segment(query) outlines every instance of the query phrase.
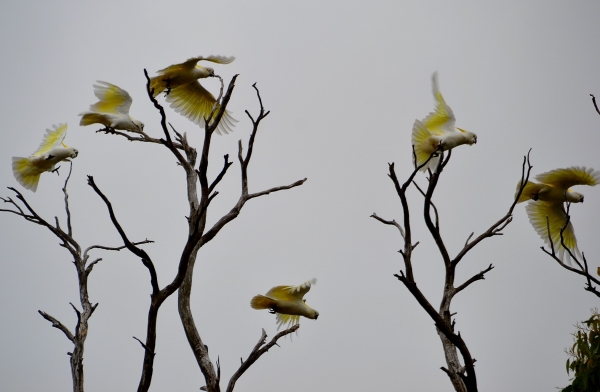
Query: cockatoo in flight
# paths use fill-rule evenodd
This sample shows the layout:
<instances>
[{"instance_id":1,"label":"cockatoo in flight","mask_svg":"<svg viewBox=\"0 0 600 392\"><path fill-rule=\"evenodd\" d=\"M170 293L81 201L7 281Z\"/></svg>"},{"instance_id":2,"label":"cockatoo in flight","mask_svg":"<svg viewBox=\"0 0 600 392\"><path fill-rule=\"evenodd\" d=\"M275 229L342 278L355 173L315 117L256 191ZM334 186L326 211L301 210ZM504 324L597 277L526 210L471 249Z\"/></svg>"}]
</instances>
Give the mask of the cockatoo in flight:
<instances>
[{"instance_id":1,"label":"cockatoo in flight","mask_svg":"<svg viewBox=\"0 0 600 392\"><path fill-rule=\"evenodd\" d=\"M446 103L439 89L437 72L432 75L432 85L433 93L436 104L435 111L430 113L423 121L415 120L412 132L412 143L416 159L415 163L417 167L422 165L434 154L427 164L423 166L420 170L435 169L439 160L439 156L434 152L446 151L450 150L460 145L465 144L471 145L477 143L477 136L473 133L460 128L455 127L456 120L452 110Z\"/></svg>"},{"instance_id":2,"label":"cockatoo in flight","mask_svg":"<svg viewBox=\"0 0 600 392\"><path fill-rule=\"evenodd\" d=\"M540 183L527 182L520 197L518 203L529 200L526 210L532 226L545 242L549 245L551 237L554 248L557 252L560 260L564 261L566 256L566 261L570 264L570 256L561 243L561 231L564 227L563 235L564 243L573 254L580 257L573 226L570 220L566 228L567 214L564 206L565 202L577 203L585 201L583 195L569 188L576 185L585 185L594 186L600 184L600 171L595 171L591 168L581 167L570 167L563 169L557 169L537 175L535 179ZM517 193L521 186L521 181L517 187Z\"/></svg>"},{"instance_id":3,"label":"cockatoo in flight","mask_svg":"<svg viewBox=\"0 0 600 392\"><path fill-rule=\"evenodd\" d=\"M312 279L297 286L277 286L272 288L264 295L257 295L253 297L250 303L251 307L258 310L267 309L272 313L276 313L276 319L278 330L283 326L288 328L299 323L300 316L315 320L319 317L319 312L306 305L303 297L310 289L312 284L316 284L316 279Z\"/></svg>"},{"instance_id":4,"label":"cockatoo in flight","mask_svg":"<svg viewBox=\"0 0 600 392\"><path fill-rule=\"evenodd\" d=\"M47 129L46 133L42 142L37 150L29 158L17 157L12 157L12 165L13 173L18 182L24 187L34 192L36 191L41 173L53 171L56 164L63 160L67 161L71 158L76 158L79 151L71 147L67 147L63 142L67 131L67 124L52 125L54 129Z\"/></svg>"},{"instance_id":5,"label":"cockatoo in flight","mask_svg":"<svg viewBox=\"0 0 600 392\"><path fill-rule=\"evenodd\" d=\"M94 93L99 100L98 102L90 106L90 110L78 114L82 117L80 121L81 126L91 125L96 123L101 124L110 129L117 130L122 130L134 132L142 132L144 127L143 123L133 118L129 114L129 110L132 103L132 99L128 92L115 85L101 81L97 81L98 85L93 85L94 89Z\"/></svg>"},{"instance_id":6,"label":"cockatoo in flight","mask_svg":"<svg viewBox=\"0 0 600 392\"><path fill-rule=\"evenodd\" d=\"M157 72L159 75L150 79L150 86L155 97L163 91L167 90L166 100L174 110L200 126L201 128L205 128L205 119L210 115L216 102L216 98L199 83L198 79L211 77L215 76L214 69L197 65L199 61L209 61L221 64L228 64L235 60L235 57L217 56L210 56L206 57L194 57L181 64L172 65ZM237 121L231 116L229 112L225 111L216 130L217 134L232 132L232 128ZM219 109L220 105L215 107Z\"/></svg>"}]
</instances>

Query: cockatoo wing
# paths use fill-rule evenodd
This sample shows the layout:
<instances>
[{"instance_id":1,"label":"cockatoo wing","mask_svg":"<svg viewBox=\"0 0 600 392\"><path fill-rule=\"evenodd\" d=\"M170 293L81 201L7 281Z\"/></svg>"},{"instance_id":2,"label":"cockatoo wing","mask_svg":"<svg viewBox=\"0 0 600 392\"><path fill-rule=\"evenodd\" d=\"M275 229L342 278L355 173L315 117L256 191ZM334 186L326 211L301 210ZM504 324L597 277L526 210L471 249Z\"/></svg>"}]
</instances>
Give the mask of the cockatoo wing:
<instances>
[{"instance_id":1,"label":"cockatoo wing","mask_svg":"<svg viewBox=\"0 0 600 392\"><path fill-rule=\"evenodd\" d=\"M228 64L234 61L236 57L232 56L231 56L209 55L211 56L205 57L200 57L198 61L203 60L221 64Z\"/></svg>"},{"instance_id":2,"label":"cockatoo wing","mask_svg":"<svg viewBox=\"0 0 600 392\"><path fill-rule=\"evenodd\" d=\"M565 190L575 185L585 185L594 186L600 183L600 171L595 171L592 168L580 167L572 167L561 169L556 169L536 176L536 180L540 181L541 183L548 184L558 187Z\"/></svg>"},{"instance_id":3,"label":"cockatoo wing","mask_svg":"<svg viewBox=\"0 0 600 392\"><path fill-rule=\"evenodd\" d=\"M413 127L411 138L413 149L414 147L414 152L413 161L416 157L416 167L423 165L437 149L439 141L432 137L432 135L422 122L418 120L415 120ZM433 170L437 165L439 157L432 157L428 164L422 167L421 170L424 171L428 168Z\"/></svg>"},{"instance_id":4,"label":"cockatoo wing","mask_svg":"<svg viewBox=\"0 0 600 392\"><path fill-rule=\"evenodd\" d=\"M93 85L95 95L100 101L90 106L91 111L103 113L118 113L128 115L132 100L132 99L128 92L113 84L102 81L97 81L98 85Z\"/></svg>"},{"instance_id":5,"label":"cockatoo wing","mask_svg":"<svg viewBox=\"0 0 600 392\"><path fill-rule=\"evenodd\" d=\"M437 71L432 76L432 86L434 98L436 103L435 112L431 112L423 121L424 125L434 134L439 135L445 132L455 132L455 125L456 119L450 107L446 103L439 89Z\"/></svg>"},{"instance_id":6,"label":"cockatoo wing","mask_svg":"<svg viewBox=\"0 0 600 392\"><path fill-rule=\"evenodd\" d=\"M31 155L35 157L40 156L56 147L62 146L61 144L66 147L63 143L67 130L67 124L61 124L51 126L55 129L47 129L42 142L36 151Z\"/></svg>"},{"instance_id":7,"label":"cockatoo wing","mask_svg":"<svg viewBox=\"0 0 600 392\"><path fill-rule=\"evenodd\" d=\"M316 279L313 278L297 286L278 286L274 287L267 292L265 296L279 300L292 301L296 300L301 301L304 295L309 291L312 284L316 284Z\"/></svg>"},{"instance_id":8,"label":"cockatoo wing","mask_svg":"<svg viewBox=\"0 0 600 392\"><path fill-rule=\"evenodd\" d=\"M536 231L546 243L550 243L549 238L551 238L553 243L554 249L557 250L560 259L563 260L566 253L568 262L569 256L562 245L561 240L561 231L565 226L567 218L566 212L564 211L562 202L529 201L526 207L527 214L532 225ZM570 221L563 232L563 237L565 246L570 249L574 255L581 256L578 249L573 226Z\"/></svg>"},{"instance_id":9,"label":"cockatoo wing","mask_svg":"<svg viewBox=\"0 0 600 392\"><path fill-rule=\"evenodd\" d=\"M32 164L32 159L28 158L18 157L12 157L12 167L14 176L19 183L25 188L30 190L36 192L42 170L40 170Z\"/></svg>"},{"instance_id":10,"label":"cockatoo wing","mask_svg":"<svg viewBox=\"0 0 600 392\"><path fill-rule=\"evenodd\" d=\"M175 111L186 117L191 121L199 125L203 128L205 127L205 119L209 116L217 99L197 81L194 82L173 88L166 97L166 100ZM220 122L216 130L218 134L232 132L232 128L237 121L226 111L222 117ZM218 104L217 109L221 106Z\"/></svg>"},{"instance_id":11,"label":"cockatoo wing","mask_svg":"<svg viewBox=\"0 0 600 392\"><path fill-rule=\"evenodd\" d=\"M279 330L282 326L286 329L294 325L299 324L300 318L300 316L296 315L292 315L277 313L276 316L277 329Z\"/></svg>"},{"instance_id":12,"label":"cockatoo wing","mask_svg":"<svg viewBox=\"0 0 600 392\"><path fill-rule=\"evenodd\" d=\"M224 56L212 55L207 57L200 56L189 59L182 63L172 65L163 69L158 71L157 73L163 75L178 73L184 71L188 71L192 70L196 66L198 62L203 60L210 61L215 63L224 64L228 64L235 60L235 56Z\"/></svg>"}]
</instances>

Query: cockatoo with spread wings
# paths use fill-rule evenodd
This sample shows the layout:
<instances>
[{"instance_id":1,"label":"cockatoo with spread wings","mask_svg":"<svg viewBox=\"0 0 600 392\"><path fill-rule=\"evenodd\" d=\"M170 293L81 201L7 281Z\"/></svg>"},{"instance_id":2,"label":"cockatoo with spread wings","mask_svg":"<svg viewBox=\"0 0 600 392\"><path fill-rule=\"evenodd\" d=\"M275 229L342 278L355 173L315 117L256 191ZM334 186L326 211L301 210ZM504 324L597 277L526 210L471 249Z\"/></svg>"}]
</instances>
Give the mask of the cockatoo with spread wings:
<instances>
[{"instance_id":1,"label":"cockatoo with spread wings","mask_svg":"<svg viewBox=\"0 0 600 392\"><path fill-rule=\"evenodd\" d=\"M253 297L250 304L253 309L269 309L271 313L276 313L276 321L279 329L283 326L288 328L299 323L300 315L310 319L317 319L319 315L317 311L308 306L303 299L304 295L310 290L312 284L316 284L316 279L312 279L297 286L277 286L272 288L264 295L257 295Z\"/></svg>"},{"instance_id":2,"label":"cockatoo with spread wings","mask_svg":"<svg viewBox=\"0 0 600 392\"><path fill-rule=\"evenodd\" d=\"M155 97L163 91L167 90L166 100L174 110L200 126L201 128L205 128L205 120L210 114L215 106L216 98L200 84L199 79L215 76L214 69L197 65L198 61L209 61L220 64L228 64L235 60L235 57L217 56L209 56L207 57L194 57L181 64L172 65L157 72L159 75L150 79L150 86ZM232 132L232 128L237 121L226 110L216 130L217 134ZM219 103L215 107L219 110Z\"/></svg>"},{"instance_id":3,"label":"cockatoo with spread wings","mask_svg":"<svg viewBox=\"0 0 600 392\"><path fill-rule=\"evenodd\" d=\"M78 151L71 147L66 146L63 141L66 135L67 129L67 124L52 125L54 129L48 129L41 144L35 152L28 158L16 157L12 157L12 165L13 173L18 182L24 187L34 192L36 191L41 173L53 171L57 163L64 160L77 157Z\"/></svg>"},{"instance_id":4,"label":"cockatoo with spread wings","mask_svg":"<svg viewBox=\"0 0 600 392\"><path fill-rule=\"evenodd\" d=\"M143 123L133 118L129 114L129 110L132 103L132 99L128 92L115 85L101 81L97 81L98 85L93 85L94 89L94 93L99 100L98 102L90 106L90 110L78 114L81 116L80 125L84 126L97 123L114 130L122 130L134 132L142 132L144 127Z\"/></svg>"},{"instance_id":5,"label":"cockatoo with spread wings","mask_svg":"<svg viewBox=\"0 0 600 392\"><path fill-rule=\"evenodd\" d=\"M465 143L471 145L477 143L477 136L473 133L460 128L455 127L456 120L452 110L446 103L439 89L437 72L432 75L432 83L433 93L436 104L435 111L430 113L423 121L415 120L412 132L412 143L416 159L415 163L417 167L422 165L434 154L436 154L419 170L423 171L436 168L439 159L435 151L447 151Z\"/></svg>"},{"instance_id":6,"label":"cockatoo with spread wings","mask_svg":"<svg viewBox=\"0 0 600 392\"><path fill-rule=\"evenodd\" d=\"M536 176L535 179L540 183L527 182L518 200L518 203L529 200L526 210L530 221L536 231L546 243L550 244L550 237L560 259L570 263L570 256L561 243L561 231L564 227L563 236L565 246L576 256L580 257L573 226L571 222L566 225L567 215L564 205L565 202L577 203L585 201L583 195L569 188L576 185L585 185L594 186L600 184L600 171L595 171L591 168L581 167L570 167L563 169L556 169ZM517 193L521 186L521 181L517 187Z\"/></svg>"}]
</instances>

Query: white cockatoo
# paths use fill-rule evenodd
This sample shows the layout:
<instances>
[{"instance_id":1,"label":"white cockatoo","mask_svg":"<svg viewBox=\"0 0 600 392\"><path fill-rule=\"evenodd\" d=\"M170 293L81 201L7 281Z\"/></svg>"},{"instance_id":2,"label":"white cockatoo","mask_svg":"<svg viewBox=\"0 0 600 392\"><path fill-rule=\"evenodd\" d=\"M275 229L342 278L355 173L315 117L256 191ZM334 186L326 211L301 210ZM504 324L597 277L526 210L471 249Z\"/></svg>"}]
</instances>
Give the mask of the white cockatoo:
<instances>
[{"instance_id":1,"label":"white cockatoo","mask_svg":"<svg viewBox=\"0 0 600 392\"><path fill-rule=\"evenodd\" d=\"M128 92L113 84L101 81L97 81L98 85L93 85L94 89L94 93L99 100L98 102L90 106L89 111L85 111L79 114L81 116L80 125L84 126L97 123L114 130L122 130L134 132L142 132L144 127L143 123L133 118L129 114L129 110L132 103L132 99Z\"/></svg>"},{"instance_id":2,"label":"white cockatoo","mask_svg":"<svg viewBox=\"0 0 600 392\"><path fill-rule=\"evenodd\" d=\"M13 173L18 182L24 187L34 192L36 191L41 173L53 171L56 164L62 161L67 161L71 158L76 158L79 151L71 147L66 146L63 141L66 135L67 129L67 124L52 125L54 129L47 129L46 133L42 142L37 150L29 158L17 157L12 157L12 165Z\"/></svg>"},{"instance_id":3,"label":"white cockatoo","mask_svg":"<svg viewBox=\"0 0 600 392\"><path fill-rule=\"evenodd\" d=\"M455 127L456 120L452 110L446 103L439 89L437 72L432 75L432 85L433 93L436 104L435 111L430 113L423 121L415 120L412 132L412 144L416 158L416 167L423 165L441 146L441 151L447 151L465 143L471 145L477 143L477 136L473 133L460 128ZM435 156L430 159L428 163L422 167L421 171L435 168L439 160L439 156Z\"/></svg>"},{"instance_id":4,"label":"white cockatoo","mask_svg":"<svg viewBox=\"0 0 600 392\"><path fill-rule=\"evenodd\" d=\"M312 279L297 286L277 286L272 288L264 295L257 295L253 297L250 303L251 307L258 310L267 309L272 313L276 313L276 321L279 330L283 326L288 328L299 323L300 316L315 320L319 317L319 312L306 305L303 297L310 289L312 284L316 284L316 279Z\"/></svg>"},{"instance_id":5,"label":"white cockatoo","mask_svg":"<svg viewBox=\"0 0 600 392\"><path fill-rule=\"evenodd\" d=\"M591 168L581 167L570 167L562 169L557 169L537 175L535 178L539 183L528 181L525 186L518 202L529 201L526 210L531 224L544 241L549 245L551 239L560 259L570 263L570 256L561 243L561 231L564 227L563 236L564 244L574 255L580 257L573 226L570 220L566 228L567 214L564 206L564 202L579 203L585 200L583 195L569 188L576 185L585 185L594 186L600 183L600 171L595 171ZM517 193L521 186L521 181L517 187Z\"/></svg>"},{"instance_id":6,"label":"white cockatoo","mask_svg":"<svg viewBox=\"0 0 600 392\"><path fill-rule=\"evenodd\" d=\"M215 76L214 69L197 65L198 61L209 61L221 64L228 64L235 60L235 57L217 56L209 56L207 57L194 57L181 64L172 65L157 72L159 75L150 79L150 86L155 97L163 91L167 90L166 100L174 110L200 126L201 128L205 128L205 119L210 115L216 102L216 98L200 84L199 79ZM226 110L216 130L217 134L232 132L232 128L237 121Z\"/></svg>"}]
</instances>

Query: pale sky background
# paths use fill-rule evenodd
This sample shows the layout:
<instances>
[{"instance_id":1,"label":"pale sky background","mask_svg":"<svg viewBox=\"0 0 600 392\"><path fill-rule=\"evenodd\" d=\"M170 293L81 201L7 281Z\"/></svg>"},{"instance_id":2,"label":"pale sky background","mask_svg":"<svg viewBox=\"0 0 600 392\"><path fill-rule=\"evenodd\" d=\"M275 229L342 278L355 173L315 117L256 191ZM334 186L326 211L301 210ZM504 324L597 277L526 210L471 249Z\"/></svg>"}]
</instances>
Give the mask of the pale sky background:
<instances>
[{"instance_id":1,"label":"pale sky background","mask_svg":"<svg viewBox=\"0 0 600 392\"><path fill-rule=\"evenodd\" d=\"M250 201L239 216L200 252L191 301L200 332L214 360L220 357L223 379L227 381L266 329L270 339L276 332L275 316L249 308L249 298L279 284L298 284L315 276L318 281L305 298L321 314L317 321L302 319L299 334L268 351L236 384L239 391L450 391L441 344L432 322L394 275L401 267L399 232L368 217L374 212L387 219L401 219L400 204L387 173L387 162L395 162L401 180L411 171L410 131L415 118L421 119L434 108L429 77L438 70L441 90L457 118L457 125L478 134L478 144L457 148L435 194L445 240L454 256L471 232L480 233L507 212L520 176L522 157L532 147L533 174L575 165L599 168L600 118L593 108L589 93L600 95L598 40L600 5L597 1L413 1L381 2L175 1L11 1L4 1L0 15L1 116L3 120L0 185L18 187L44 218L65 220L61 189L65 175L44 174L35 195L16 184L9 164L12 156L27 156L36 149L47 127L68 121L67 144L79 150L69 188L75 238L83 245L121 245L102 202L85 182L89 174L112 201L121 223L132 240L152 239L157 243L145 246L157 266L161 288L173 279L187 230L184 174L166 148L95 133L97 126L79 127L77 114L95 102L92 85L99 79L119 85L133 96L131 115L145 123L148 134L160 137L159 115L145 95L144 67L150 73L198 55L236 55L234 63L213 67L228 82L234 74L240 74L229 108L238 122L234 134L213 138L211 174L220 170L224 153L236 157L238 139L247 140L251 126L243 110L256 114L259 107L251 85L256 81L270 114L260 128L249 174L251 192L308 178L304 186ZM564 349L572 344L573 323L587 318L599 299L583 290L583 279L560 268L538 248L542 245L520 204L504 236L486 240L466 257L457 270L460 283L492 262L496 268L453 300L458 328L475 358L479 388L483 391L552 391L568 384ZM69 256L50 232L13 215L0 214L0 378L3 391L66 391L72 387L67 356L73 345L36 312L40 308L73 328L77 319L68 302L78 303L76 275ZM137 389L144 351L132 336L144 339L150 288L148 272L129 252L93 252L92 257L103 257L89 278L90 300L100 303L90 322L84 362L87 391L128 391ZM173 296L161 307L152 391L196 391L205 384L182 331ZM414 239L421 242L414 255L417 282L437 307L442 289L442 262L421 218L421 197L412 190ZM571 209L579 244L594 269L600 264L599 220L600 188L580 188L587 200ZM209 220L214 223L239 197L239 165L236 159L211 206ZM199 148L203 133L188 120L167 108L168 120ZM215 79L205 86L217 93Z\"/></svg>"}]
</instances>

